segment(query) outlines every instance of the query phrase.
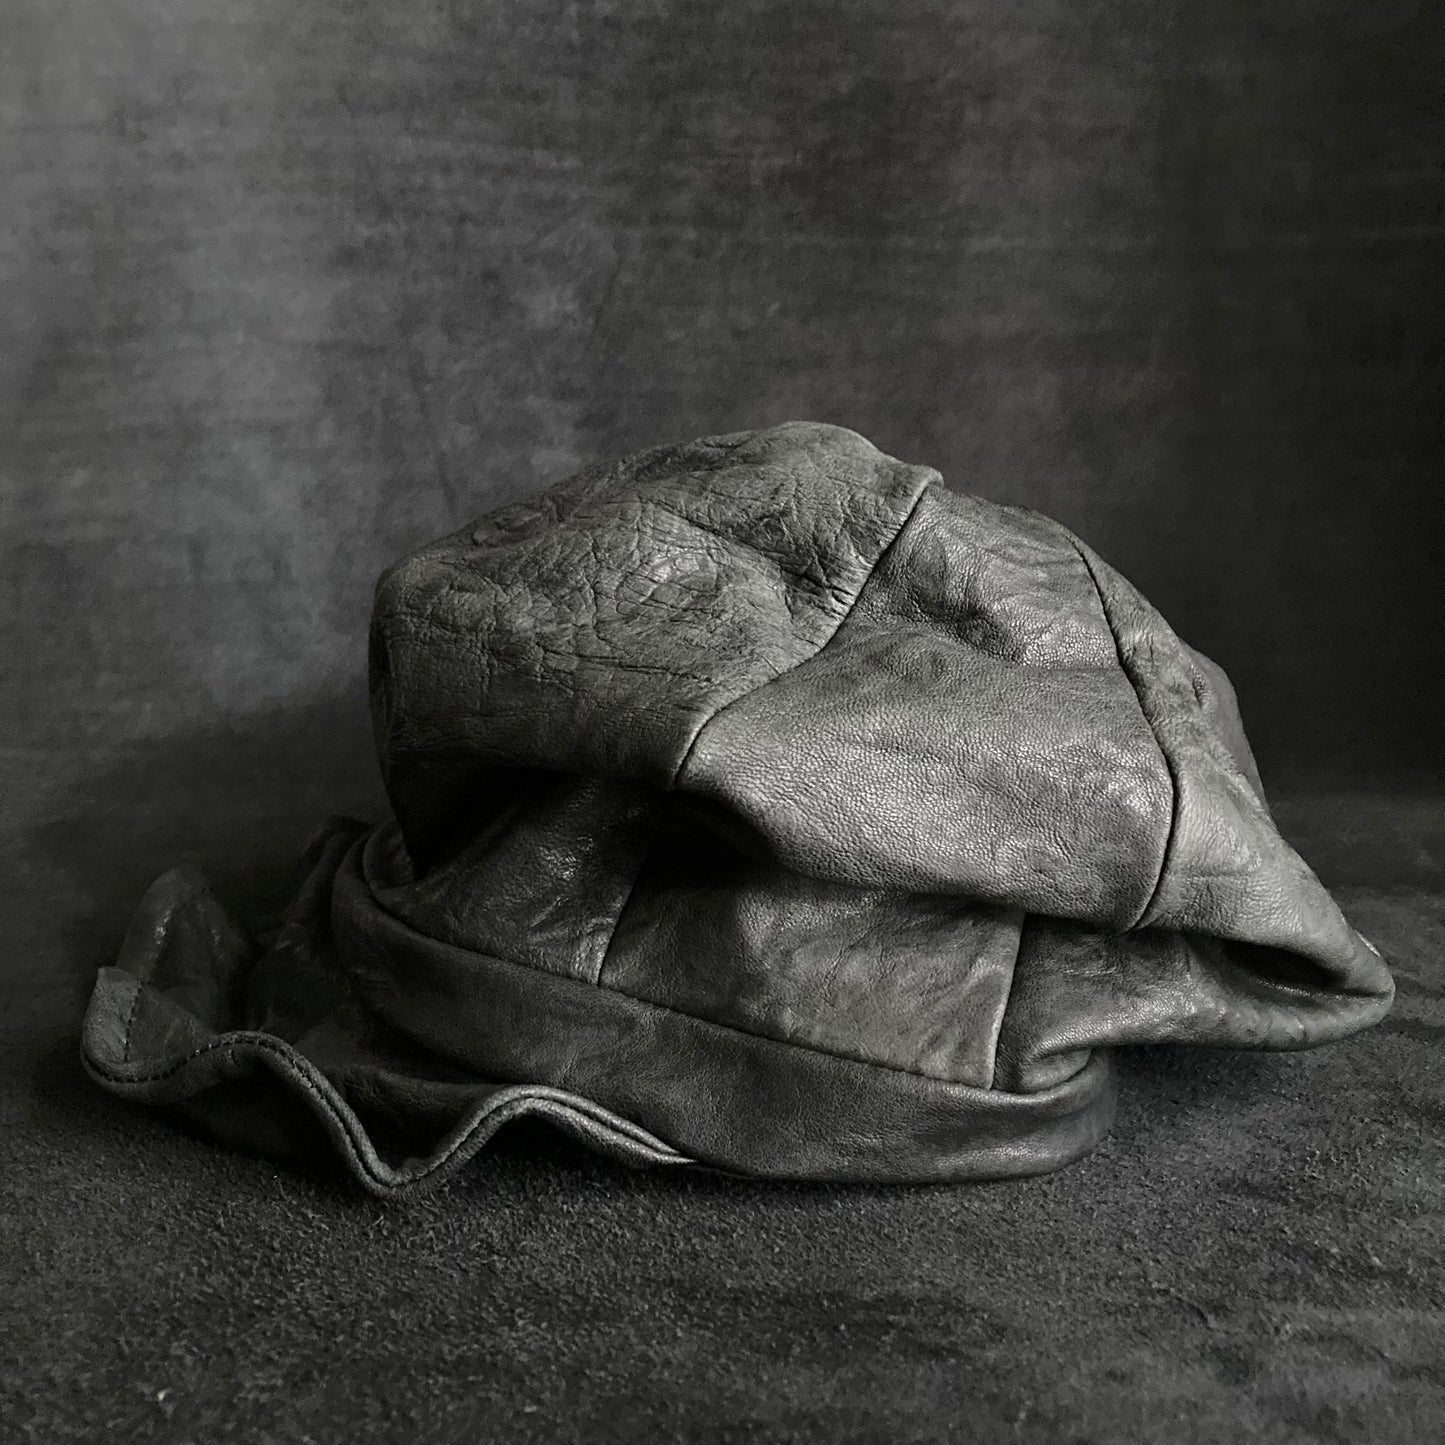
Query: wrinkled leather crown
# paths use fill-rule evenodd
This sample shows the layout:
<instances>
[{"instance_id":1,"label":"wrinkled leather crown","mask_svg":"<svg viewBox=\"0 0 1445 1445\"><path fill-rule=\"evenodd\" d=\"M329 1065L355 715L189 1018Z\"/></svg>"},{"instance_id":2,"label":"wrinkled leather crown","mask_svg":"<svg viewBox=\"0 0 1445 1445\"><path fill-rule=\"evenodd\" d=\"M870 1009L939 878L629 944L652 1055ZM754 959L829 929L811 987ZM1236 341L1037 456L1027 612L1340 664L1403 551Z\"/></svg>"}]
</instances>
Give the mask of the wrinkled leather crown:
<instances>
[{"instance_id":1,"label":"wrinkled leather crown","mask_svg":"<svg viewBox=\"0 0 1445 1445\"><path fill-rule=\"evenodd\" d=\"M1380 1019L1392 998L1389 972L1272 825L1226 675L1182 642L1129 584L1063 527L1034 513L948 492L935 471L890 459L850 430L800 423L647 451L500 510L407 557L379 581L370 645L378 751L396 820L373 829L336 819L316 839L291 913L258 939L240 930L193 872L168 873L149 892L116 966L102 971L85 1025L87 1067L113 1091L181 1106L229 1139L275 1152L313 1148L318 1123L365 1185L385 1194L445 1175L517 1114L538 1114L623 1157L771 1176L871 1180L969 1179L1039 1172L1072 1160L1097 1142L1112 1112L1111 1046L1162 1042L1296 1049L1337 1038Z\"/></svg>"}]
</instances>

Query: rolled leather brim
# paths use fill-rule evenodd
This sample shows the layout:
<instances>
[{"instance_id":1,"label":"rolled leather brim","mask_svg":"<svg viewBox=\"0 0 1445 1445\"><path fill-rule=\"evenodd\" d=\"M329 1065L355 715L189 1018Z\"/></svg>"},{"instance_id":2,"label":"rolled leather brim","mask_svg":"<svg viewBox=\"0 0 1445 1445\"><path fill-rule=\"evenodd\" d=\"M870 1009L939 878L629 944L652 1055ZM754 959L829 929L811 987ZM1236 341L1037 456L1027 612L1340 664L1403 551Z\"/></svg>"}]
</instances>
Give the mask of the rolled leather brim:
<instances>
[{"instance_id":1,"label":"rolled leather brim","mask_svg":"<svg viewBox=\"0 0 1445 1445\"><path fill-rule=\"evenodd\" d=\"M470 1161L504 1124L523 1117L539 1118L614 1158L638 1165L685 1165L769 1178L901 1183L998 1179L1053 1171L1090 1151L1112 1123L1116 1088L1107 1050L1090 1051L1078 1071L1037 1094L978 1088L789 1044L429 938L385 911L367 884L362 862L370 830L351 819L326 824L307 850L303 883L282 922L255 938L240 927L193 868L163 874L146 894L114 966L100 971L83 1026L82 1057L90 1076L116 1096L176 1109L234 1146L278 1157L305 1157L332 1150L365 1190L392 1197L439 1183Z\"/></svg>"}]
</instances>

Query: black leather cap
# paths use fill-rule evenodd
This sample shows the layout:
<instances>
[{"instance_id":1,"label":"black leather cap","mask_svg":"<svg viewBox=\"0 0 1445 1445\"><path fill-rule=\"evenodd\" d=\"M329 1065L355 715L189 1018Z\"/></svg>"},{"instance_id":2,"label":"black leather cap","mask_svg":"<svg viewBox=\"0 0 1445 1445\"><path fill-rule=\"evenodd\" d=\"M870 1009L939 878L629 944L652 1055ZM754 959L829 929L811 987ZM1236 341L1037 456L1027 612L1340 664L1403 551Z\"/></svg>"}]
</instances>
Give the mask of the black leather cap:
<instances>
[{"instance_id":1,"label":"black leather cap","mask_svg":"<svg viewBox=\"0 0 1445 1445\"><path fill-rule=\"evenodd\" d=\"M1081 541L1043 516L949 492L932 469L896 462L844 428L799 423L645 451L486 517L402 560L379 581L370 646L378 750L395 818L376 828L336 819L318 834L291 914L257 940L242 931L192 872L167 873L149 892L115 967L101 970L84 1029L86 1067L114 1092L183 1108L232 1141L278 1153L314 1148L318 1124L368 1189L388 1194L445 1176L517 1114L538 1114L625 1158L777 1177L906 1181L1000 1177L1048 1170L1085 1153L1109 1125L1112 1045L1170 1042L1290 1049L1324 1043L1379 1020L1391 1003L1390 973L1271 823L1228 680Z\"/></svg>"}]
</instances>

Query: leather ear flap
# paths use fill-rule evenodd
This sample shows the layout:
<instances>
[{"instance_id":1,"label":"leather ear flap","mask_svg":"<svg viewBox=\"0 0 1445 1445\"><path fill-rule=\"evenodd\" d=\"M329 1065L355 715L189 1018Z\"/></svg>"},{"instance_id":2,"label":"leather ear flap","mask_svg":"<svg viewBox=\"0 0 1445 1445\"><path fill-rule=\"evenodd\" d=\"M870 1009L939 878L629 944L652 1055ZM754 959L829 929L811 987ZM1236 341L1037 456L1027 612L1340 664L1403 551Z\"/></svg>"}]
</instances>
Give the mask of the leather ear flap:
<instances>
[{"instance_id":1,"label":"leather ear flap","mask_svg":"<svg viewBox=\"0 0 1445 1445\"><path fill-rule=\"evenodd\" d=\"M263 941L248 937L193 869L175 869L159 878L144 897L115 966L100 970L83 1025L81 1057L88 1074L109 1091L136 1102L169 1106L225 1143L277 1158L316 1158L319 1145L329 1145L363 1188L382 1197L413 1193L444 1180L474 1157L504 1124L525 1116L540 1118L622 1162L651 1165L694 1162L643 1128L582 1096L542 1084L510 1084L485 1080L431 1058L421 1061L376 1022L359 1018L331 938L333 891L338 870L365 830L352 820L334 819L319 831L303 859L307 872L282 925Z\"/></svg>"}]
</instances>

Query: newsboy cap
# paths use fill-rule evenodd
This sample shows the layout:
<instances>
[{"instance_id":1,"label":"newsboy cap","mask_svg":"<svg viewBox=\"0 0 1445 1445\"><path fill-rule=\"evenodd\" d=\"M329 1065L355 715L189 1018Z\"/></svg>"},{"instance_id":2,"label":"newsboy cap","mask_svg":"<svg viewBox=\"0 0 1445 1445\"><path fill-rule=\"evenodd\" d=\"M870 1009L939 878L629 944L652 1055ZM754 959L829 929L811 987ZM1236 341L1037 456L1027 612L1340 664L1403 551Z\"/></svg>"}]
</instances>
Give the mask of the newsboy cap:
<instances>
[{"instance_id":1,"label":"newsboy cap","mask_svg":"<svg viewBox=\"0 0 1445 1445\"><path fill-rule=\"evenodd\" d=\"M131 1099L178 1106L228 1140L275 1153L313 1149L324 1134L366 1188L387 1195L447 1176L511 1119L536 1114L625 1159L774 1177L886 1181L966 1180L1044 1172L1084 1154L1109 1126L1114 1046L1169 1042L1292 1050L1336 1039L1380 1019L1393 996L1389 971L1272 824L1226 674L1180 640L1133 587L1066 529L1039 514L948 491L934 470L892 459L846 428L797 423L647 450L494 512L404 558L379 579L370 639L371 693L379 758L394 817L376 827L336 818L315 837L290 912L256 935L236 923L192 870L168 872L148 891L115 965L100 972L84 1026L84 1062L101 1085Z\"/></svg>"}]
</instances>

